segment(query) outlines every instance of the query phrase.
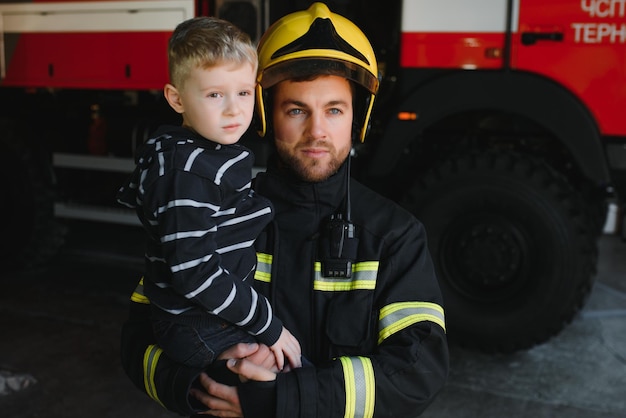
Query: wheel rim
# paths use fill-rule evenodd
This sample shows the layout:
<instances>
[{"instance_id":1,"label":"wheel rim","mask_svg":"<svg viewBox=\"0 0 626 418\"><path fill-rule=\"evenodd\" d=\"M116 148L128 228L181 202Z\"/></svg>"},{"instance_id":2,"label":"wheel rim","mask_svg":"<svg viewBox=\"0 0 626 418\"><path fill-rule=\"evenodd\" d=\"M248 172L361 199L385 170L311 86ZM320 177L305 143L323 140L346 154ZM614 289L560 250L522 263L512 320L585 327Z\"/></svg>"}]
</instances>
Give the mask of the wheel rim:
<instances>
[{"instance_id":1,"label":"wheel rim","mask_svg":"<svg viewBox=\"0 0 626 418\"><path fill-rule=\"evenodd\" d=\"M439 263L446 279L453 288L464 296L482 302L501 302L509 299L523 288L529 280L528 268L531 256L529 243L519 226L509 219L496 214L483 212L461 216L445 228L441 238Z\"/></svg>"}]
</instances>

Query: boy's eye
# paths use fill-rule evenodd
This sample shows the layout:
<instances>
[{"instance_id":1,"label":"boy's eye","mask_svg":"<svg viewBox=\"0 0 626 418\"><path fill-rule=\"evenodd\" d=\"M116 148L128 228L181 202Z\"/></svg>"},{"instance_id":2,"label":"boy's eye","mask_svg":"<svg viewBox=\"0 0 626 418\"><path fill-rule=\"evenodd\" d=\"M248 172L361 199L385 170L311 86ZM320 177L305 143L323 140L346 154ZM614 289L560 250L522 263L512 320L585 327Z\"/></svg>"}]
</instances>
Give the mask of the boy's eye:
<instances>
[{"instance_id":1,"label":"boy's eye","mask_svg":"<svg viewBox=\"0 0 626 418\"><path fill-rule=\"evenodd\" d=\"M252 94L252 92L250 91L241 91L240 94L242 96L248 96Z\"/></svg>"},{"instance_id":2,"label":"boy's eye","mask_svg":"<svg viewBox=\"0 0 626 418\"><path fill-rule=\"evenodd\" d=\"M220 97L220 94L216 92L211 92L213 93L210 93L206 96L212 98L216 98Z\"/></svg>"}]
</instances>

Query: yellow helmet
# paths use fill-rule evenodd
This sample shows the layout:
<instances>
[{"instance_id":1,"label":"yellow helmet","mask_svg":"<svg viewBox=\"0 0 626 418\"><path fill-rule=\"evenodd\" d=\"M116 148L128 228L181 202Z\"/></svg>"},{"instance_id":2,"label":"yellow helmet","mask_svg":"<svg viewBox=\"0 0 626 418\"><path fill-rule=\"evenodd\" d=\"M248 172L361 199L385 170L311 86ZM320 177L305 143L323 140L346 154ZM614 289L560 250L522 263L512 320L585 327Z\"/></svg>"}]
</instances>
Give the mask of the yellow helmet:
<instances>
[{"instance_id":1,"label":"yellow helmet","mask_svg":"<svg viewBox=\"0 0 626 418\"><path fill-rule=\"evenodd\" d=\"M355 120L360 126L359 138L362 143L366 134L375 97L379 84L376 58L372 47L366 36L354 23L340 15L331 12L324 3L315 2L307 10L291 13L278 20L265 32L258 45L259 66L256 102L260 120L259 135L264 136L267 130L264 90L284 80L321 74L338 75L346 78L366 89L366 96L362 103L356 103L360 109L355 109ZM363 113L361 121L356 120L357 111Z\"/></svg>"}]
</instances>

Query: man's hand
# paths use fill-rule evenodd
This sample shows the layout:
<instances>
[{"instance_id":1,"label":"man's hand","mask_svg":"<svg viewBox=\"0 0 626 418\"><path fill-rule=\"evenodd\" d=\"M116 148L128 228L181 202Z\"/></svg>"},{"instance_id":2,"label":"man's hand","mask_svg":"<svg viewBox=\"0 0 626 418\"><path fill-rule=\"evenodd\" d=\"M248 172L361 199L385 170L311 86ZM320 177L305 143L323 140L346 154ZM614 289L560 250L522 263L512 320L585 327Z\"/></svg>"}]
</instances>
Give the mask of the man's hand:
<instances>
[{"instance_id":1,"label":"man's hand","mask_svg":"<svg viewBox=\"0 0 626 418\"><path fill-rule=\"evenodd\" d=\"M236 387L233 387L221 384L212 379L206 373L201 373L199 380L206 392L195 389L191 389L191 395L208 408L208 411L199 414L212 415L218 417L243 417Z\"/></svg>"},{"instance_id":2,"label":"man's hand","mask_svg":"<svg viewBox=\"0 0 626 418\"><path fill-rule=\"evenodd\" d=\"M203 413L219 417L243 417L243 414L236 387L224 385L217 382L204 373L201 373L199 381L207 393L198 390L192 389L191 394L203 404L210 409ZM251 361L246 359L231 359L227 361L227 365L230 370L239 375L242 380L271 381L276 379L276 374L262 366L255 364Z\"/></svg>"},{"instance_id":3,"label":"man's hand","mask_svg":"<svg viewBox=\"0 0 626 418\"><path fill-rule=\"evenodd\" d=\"M281 372L276 365L274 353L265 345L253 343L253 344L240 343L224 351L218 358L219 360L238 359L246 359L252 363L255 364L275 373Z\"/></svg>"},{"instance_id":4,"label":"man's hand","mask_svg":"<svg viewBox=\"0 0 626 418\"><path fill-rule=\"evenodd\" d=\"M229 348L222 352L218 358L220 360L235 359L239 359L247 357L252 355L262 347L256 343L239 343Z\"/></svg>"}]
</instances>

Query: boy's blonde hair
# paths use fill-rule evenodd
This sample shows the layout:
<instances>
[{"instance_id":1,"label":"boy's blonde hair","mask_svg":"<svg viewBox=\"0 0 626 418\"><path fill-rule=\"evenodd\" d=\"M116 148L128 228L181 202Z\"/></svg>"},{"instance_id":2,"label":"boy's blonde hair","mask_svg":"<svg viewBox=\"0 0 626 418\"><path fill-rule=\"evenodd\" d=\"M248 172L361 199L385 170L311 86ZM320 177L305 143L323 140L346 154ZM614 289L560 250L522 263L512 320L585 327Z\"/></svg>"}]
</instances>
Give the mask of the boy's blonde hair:
<instances>
[{"instance_id":1,"label":"boy's blonde hair","mask_svg":"<svg viewBox=\"0 0 626 418\"><path fill-rule=\"evenodd\" d=\"M177 88L182 88L191 70L196 67L207 68L224 63L251 64L255 73L258 66L257 52L248 35L229 22L213 17L202 16L190 19L178 24L169 41L168 54L170 82Z\"/></svg>"}]
</instances>

